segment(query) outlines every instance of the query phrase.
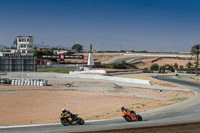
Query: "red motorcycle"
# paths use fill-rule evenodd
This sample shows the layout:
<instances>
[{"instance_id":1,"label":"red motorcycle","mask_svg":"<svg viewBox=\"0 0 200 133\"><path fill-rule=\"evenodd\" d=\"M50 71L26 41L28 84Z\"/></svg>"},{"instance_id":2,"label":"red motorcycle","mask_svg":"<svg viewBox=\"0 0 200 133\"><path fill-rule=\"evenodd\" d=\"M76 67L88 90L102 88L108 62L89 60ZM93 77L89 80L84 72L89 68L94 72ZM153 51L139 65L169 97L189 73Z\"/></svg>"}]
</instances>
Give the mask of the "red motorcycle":
<instances>
[{"instance_id":1,"label":"red motorcycle","mask_svg":"<svg viewBox=\"0 0 200 133\"><path fill-rule=\"evenodd\" d=\"M126 109L123 107L121 109L122 113L122 117L127 121L129 122L136 121L142 121L142 116L141 116L138 114L135 113L137 112L132 110Z\"/></svg>"}]
</instances>

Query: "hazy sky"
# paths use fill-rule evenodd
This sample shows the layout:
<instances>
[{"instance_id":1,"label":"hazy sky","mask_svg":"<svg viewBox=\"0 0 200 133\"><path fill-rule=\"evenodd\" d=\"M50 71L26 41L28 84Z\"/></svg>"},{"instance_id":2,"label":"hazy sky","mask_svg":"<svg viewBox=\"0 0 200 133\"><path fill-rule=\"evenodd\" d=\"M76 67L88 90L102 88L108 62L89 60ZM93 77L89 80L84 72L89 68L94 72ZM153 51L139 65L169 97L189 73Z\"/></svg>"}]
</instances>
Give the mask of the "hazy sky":
<instances>
[{"instance_id":1,"label":"hazy sky","mask_svg":"<svg viewBox=\"0 0 200 133\"><path fill-rule=\"evenodd\" d=\"M125 50L137 50L160 51L189 51L193 45L200 43L200 0L0 0L0 44L4 45L11 46L16 36L23 35L30 35L34 37L34 43L39 44L44 41L46 45L63 45L70 48L75 43L79 43L84 46L84 49L88 50L91 43L92 43L95 50L121 50L121 48Z\"/></svg>"}]
</instances>

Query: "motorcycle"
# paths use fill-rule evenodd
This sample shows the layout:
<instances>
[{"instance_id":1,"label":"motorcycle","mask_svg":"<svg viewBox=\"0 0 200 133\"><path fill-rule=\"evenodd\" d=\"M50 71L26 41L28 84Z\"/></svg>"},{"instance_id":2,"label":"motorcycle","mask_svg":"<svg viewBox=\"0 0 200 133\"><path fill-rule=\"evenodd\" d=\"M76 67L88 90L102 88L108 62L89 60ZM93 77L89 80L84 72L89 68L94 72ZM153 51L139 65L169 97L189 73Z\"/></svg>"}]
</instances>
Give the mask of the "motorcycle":
<instances>
[{"instance_id":1,"label":"motorcycle","mask_svg":"<svg viewBox=\"0 0 200 133\"><path fill-rule=\"evenodd\" d=\"M138 114L136 114L136 111L131 110L131 111L128 109L123 109L122 113L122 117L127 121L129 122L136 121L142 121L142 116L141 116Z\"/></svg>"},{"instance_id":2,"label":"motorcycle","mask_svg":"<svg viewBox=\"0 0 200 133\"><path fill-rule=\"evenodd\" d=\"M78 117L78 114L72 114L71 116L72 120L76 121L76 124L83 125L84 125L85 122L82 118ZM63 114L62 114L60 118L61 122L61 124L65 126L72 125L72 123L66 118L67 116Z\"/></svg>"}]
</instances>

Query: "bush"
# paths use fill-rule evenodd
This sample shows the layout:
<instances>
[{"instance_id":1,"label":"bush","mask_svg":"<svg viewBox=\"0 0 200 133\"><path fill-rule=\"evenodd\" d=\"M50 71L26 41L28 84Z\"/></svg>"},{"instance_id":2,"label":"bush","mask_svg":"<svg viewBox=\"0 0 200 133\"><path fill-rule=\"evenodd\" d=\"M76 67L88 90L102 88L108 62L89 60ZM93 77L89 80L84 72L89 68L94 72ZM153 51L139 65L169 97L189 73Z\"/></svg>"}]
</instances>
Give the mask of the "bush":
<instances>
[{"instance_id":1,"label":"bush","mask_svg":"<svg viewBox=\"0 0 200 133\"><path fill-rule=\"evenodd\" d=\"M150 70L154 71L158 71L159 67L159 65L157 64L152 64L150 68Z\"/></svg>"},{"instance_id":2,"label":"bush","mask_svg":"<svg viewBox=\"0 0 200 133\"><path fill-rule=\"evenodd\" d=\"M147 66L146 68L142 69L144 71L148 71L148 70Z\"/></svg>"},{"instance_id":3,"label":"bush","mask_svg":"<svg viewBox=\"0 0 200 133\"><path fill-rule=\"evenodd\" d=\"M123 62L118 64L113 64L112 67L114 69L126 69L126 64L127 63Z\"/></svg>"}]
</instances>

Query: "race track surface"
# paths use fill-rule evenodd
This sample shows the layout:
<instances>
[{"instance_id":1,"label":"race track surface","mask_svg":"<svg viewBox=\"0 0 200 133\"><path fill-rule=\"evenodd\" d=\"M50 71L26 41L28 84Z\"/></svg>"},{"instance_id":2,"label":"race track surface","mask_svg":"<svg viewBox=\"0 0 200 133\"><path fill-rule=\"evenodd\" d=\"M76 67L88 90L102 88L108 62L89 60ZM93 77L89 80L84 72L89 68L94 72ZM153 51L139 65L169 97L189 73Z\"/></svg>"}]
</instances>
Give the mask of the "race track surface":
<instances>
[{"instance_id":1,"label":"race track surface","mask_svg":"<svg viewBox=\"0 0 200 133\"><path fill-rule=\"evenodd\" d=\"M195 122L199 122L200 120L200 99L199 95L200 89L200 84L198 83L194 83L189 81L178 79L172 76L157 76L156 78L160 80L165 80L165 81L174 83L183 87L187 89L189 89L195 92L196 96L190 99L177 104L171 105L150 111L142 113L141 114L143 118L143 121L137 122L126 122L123 118L107 120L99 121L93 121L87 122L83 125L79 126L80 125L68 126L67 127L60 125L62 124L43 125L28 126L0 128L0 132L3 133L23 133L27 132L32 133L52 133L57 132L55 133L77 132L95 131L106 130L118 129L135 128L142 127L157 126L175 124L182 123Z\"/></svg>"}]
</instances>

